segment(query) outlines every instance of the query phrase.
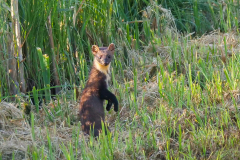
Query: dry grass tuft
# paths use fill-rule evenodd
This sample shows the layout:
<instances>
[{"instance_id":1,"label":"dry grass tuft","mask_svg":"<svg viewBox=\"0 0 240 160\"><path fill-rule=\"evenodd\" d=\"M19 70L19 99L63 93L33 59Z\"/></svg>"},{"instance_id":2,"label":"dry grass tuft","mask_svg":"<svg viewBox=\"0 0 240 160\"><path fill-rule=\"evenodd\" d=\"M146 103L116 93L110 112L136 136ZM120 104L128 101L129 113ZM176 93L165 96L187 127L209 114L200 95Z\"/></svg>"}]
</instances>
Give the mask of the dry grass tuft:
<instances>
[{"instance_id":1,"label":"dry grass tuft","mask_svg":"<svg viewBox=\"0 0 240 160\"><path fill-rule=\"evenodd\" d=\"M72 125L70 126L68 125L64 116L63 118L57 117L54 120L54 122L46 121L47 117L46 113L41 109L38 115L35 111L35 106L32 106L32 112L35 116L34 123L34 127L35 139L33 139L30 120L27 115L26 116L22 110L17 108L17 105L10 103L5 102L1 102L0 105L0 151L3 159L11 159L13 151L15 155L15 159L28 159L29 155L28 154L32 152L34 148L38 148L38 146L47 145L47 138L48 132L53 145L56 150L55 158L59 158L62 159L62 152L58 145L64 144L68 144L68 142L72 140L72 131L77 127ZM71 111L70 116L73 115L72 123L79 123L76 121L77 111L77 106L76 102L70 102L61 105L68 107ZM54 106L53 102L46 106L42 107L49 108L49 112L51 112L50 109ZM46 148L44 152L49 152ZM79 136L83 136L81 132Z\"/></svg>"},{"instance_id":2,"label":"dry grass tuft","mask_svg":"<svg viewBox=\"0 0 240 160\"><path fill-rule=\"evenodd\" d=\"M16 159L22 159L26 156L27 152L27 148L32 144L29 140L30 137L31 139L30 132L31 134L30 129L28 124L23 117L23 114L21 110L17 108L14 104L10 103L2 102L0 104L0 151L2 154L2 158L4 159L8 159L12 157L13 151L15 154Z\"/></svg>"}]
</instances>

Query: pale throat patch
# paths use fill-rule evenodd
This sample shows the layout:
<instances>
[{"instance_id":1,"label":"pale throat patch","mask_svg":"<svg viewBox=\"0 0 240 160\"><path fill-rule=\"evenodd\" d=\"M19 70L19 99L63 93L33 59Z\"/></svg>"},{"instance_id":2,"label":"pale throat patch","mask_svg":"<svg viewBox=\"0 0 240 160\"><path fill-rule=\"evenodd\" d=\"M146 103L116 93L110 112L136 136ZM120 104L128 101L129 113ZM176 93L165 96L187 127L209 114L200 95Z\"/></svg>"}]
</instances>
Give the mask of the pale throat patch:
<instances>
[{"instance_id":1,"label":"pale throat patch","mask_svg":"<svg viewBox=\"0 0 240 160\"><path fill-rule=\"evenodd\" d=\"M107 78L106 81L108 87L108 81L110 81L110 64L112 63L109 63L109 65L105 66L101 64L95 59L94 60L94 65L96 68L97 69L101 72L105 74Z\"/></svg>"}]
</instances>

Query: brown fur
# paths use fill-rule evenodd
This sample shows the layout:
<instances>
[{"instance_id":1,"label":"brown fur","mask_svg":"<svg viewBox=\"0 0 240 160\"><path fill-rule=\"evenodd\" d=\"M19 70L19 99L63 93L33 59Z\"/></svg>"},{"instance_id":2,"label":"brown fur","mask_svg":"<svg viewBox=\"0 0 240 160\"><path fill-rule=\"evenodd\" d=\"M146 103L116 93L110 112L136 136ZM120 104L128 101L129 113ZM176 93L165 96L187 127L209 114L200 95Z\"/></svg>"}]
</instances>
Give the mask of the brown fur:
<instances>
[{"instance_id":1,"label":"brown fur","mask_svg":"<svg viewBox=\"0 0 240 160\"><path fill-rule=\"evenodd\" d=\"M109 91L107 89L107 81L109 78L109 69L112 58L113 57L107 56L110 54L113 56L114 48L110 51L112 44L107 48L98 48L97 46L93 46L92 49L94 56L95 56L93 66L89 75L89 79L88 80L85 88L82 93L82 95L80 101L80 110L79 114L81 123L82 130L88 134L90 134L90 128L92 129L94 136L98 136L102 128L101 121L105 122L104 121L105 117L103 105L104 100L108 100L108 103L107 110L109 110L113 102L114 104L114 109L116 112L115 106L117 109L118 105L117 100L115 96ZM108 57L108 59L103 58Z\"/></svg>"}]
</instances>

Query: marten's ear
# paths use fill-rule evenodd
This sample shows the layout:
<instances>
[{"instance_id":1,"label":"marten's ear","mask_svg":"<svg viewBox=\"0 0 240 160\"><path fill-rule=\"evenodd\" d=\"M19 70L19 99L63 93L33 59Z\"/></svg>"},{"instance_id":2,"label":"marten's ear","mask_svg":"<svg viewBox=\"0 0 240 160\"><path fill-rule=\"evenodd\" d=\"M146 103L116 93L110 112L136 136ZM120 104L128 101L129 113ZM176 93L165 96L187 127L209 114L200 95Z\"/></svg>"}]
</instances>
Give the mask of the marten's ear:
<instances>
[{"instance_id":1,"label":"marten's ear","mask_svg":"<svg viewBox=\"0 0 240 160\"><path fill-rule=\"evenodd\" d=\"M114 43L111 43L108 48L108 50L112 51L113 53L115 49L115 47Z\"/></svg>"},{"instance_id":2,"label":"marten's ear","mask_svg":"<svg viewBox=\"0 0 240 160\"><path fill-rule=\"evenodd\" d=\"M94 55L97 54L98 50L99 52L99 47L97 45L93 45L92 47L92 51Z\"/></svg>"}]
</instances>

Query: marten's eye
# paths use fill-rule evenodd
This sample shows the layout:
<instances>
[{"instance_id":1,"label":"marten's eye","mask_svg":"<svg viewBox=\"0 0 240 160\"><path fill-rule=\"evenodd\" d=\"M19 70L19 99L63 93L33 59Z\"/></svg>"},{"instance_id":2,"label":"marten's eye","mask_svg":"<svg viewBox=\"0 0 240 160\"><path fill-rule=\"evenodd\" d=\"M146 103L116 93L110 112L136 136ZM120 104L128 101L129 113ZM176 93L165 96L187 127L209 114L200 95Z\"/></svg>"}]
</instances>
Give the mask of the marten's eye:
<instances>
[{"instance_id":1,"label":"marten's eye","mask_svg":"<svg viewBox=\"0 0 240 160\"><path fill-rule=\"evenodd\" d=\"M99 56L99 59L103 58L101 57L103 56Z\"/></svg>"},{"instance_id":2,"label":"marten's eye","mask_svg":"<svg viewBox=\"0 0 240 160\"><path fill-rule=\"evenodd\" d=\"M109 56L108 54L108 58L111 58L110 54Z\"/></svg>"}]
</instances>

